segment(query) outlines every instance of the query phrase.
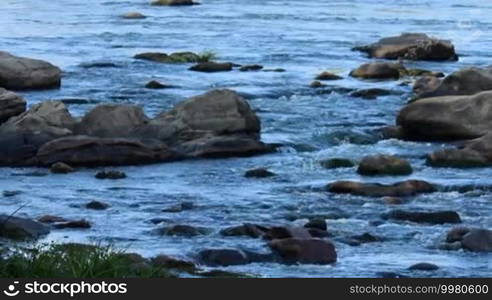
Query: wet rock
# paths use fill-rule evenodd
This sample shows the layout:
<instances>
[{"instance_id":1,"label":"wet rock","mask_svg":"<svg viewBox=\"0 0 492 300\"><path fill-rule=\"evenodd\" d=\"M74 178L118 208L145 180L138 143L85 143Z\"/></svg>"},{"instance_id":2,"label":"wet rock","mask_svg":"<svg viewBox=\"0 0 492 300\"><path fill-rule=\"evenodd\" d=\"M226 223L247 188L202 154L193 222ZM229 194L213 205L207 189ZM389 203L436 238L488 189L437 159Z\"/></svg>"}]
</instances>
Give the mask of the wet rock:
<instances>
[{"instance_id":1,"label":"wet rock","mask_svg":"<svg viewBox=\"0 0 492 300\"><path fill-rule=\"evenodd\" d=\"M394 63L380 62L374 62L372 63L367 63L362 65L358 68L350 72L350 76L363 79L400 79L400 73L404 68L402 65Z\"/></svg>"},{"instance_id":2,"label":"wet rock","mask_svg":"<svg viewBox=\"0 0 492 300\"><path fill-rule=\"evenodd\" d=\"M152 265L157 267L159 268L170 269L174 269L190 273L196 271L196 267L194 263L187 261L175 258L165 255L159 255L151 259L151 261Z\"/></svg>"},{"instance_id":3,"label":"wet rock","mask_svg":"<svg viewBox=\"0 0 492 300\"><path fill-rule=\"evenodd\" d=\"M402 128L402 132L405 138L416 140L460 140L477 138L487 134L492 126L492 120L486 112L492 109L492 91L480 93L472 96L448 96L423 99L411 103L402 109L399 113L397 119L397 124ZM439 114L434 113L439 110Z\"/></svg>"},{"instance_id":4,"label":"wet rock","mask_svg":"<svg viewBox=\"0 0 492 300\"><path fill-rule=\"evenodd\" d=\"M276 174L272 172L265 168L258 168L256 169L252 169L245 172L244 176L247 178L264 178L269 177L276 176Z\"/></svg>"},{"instance_id":5,"label":"wet rock","mask_svg":"<svg viewBox=\"0 0 492 300\"><path fill-rule=\"evenodd\" d=\"M461 241L463 248L470 251L479 252L492 252L492 230L483 229L477 228L472 228L469 232L464 235Z\"/></svg>"},{"instance_id":6,"label":"wet rock","mask_svg":"<svg viewBox=\"0 0 492 300\"><path fill-rule=\"evenodd\" d=\"M374 155L372 156L367 156L363 158L358 167L357 172L362 175L370 176L385 175L408 175L413 172L412 168L408 161L389 155Z\"/></svg>"},{"instance_id":7,"label":"wet rock","mask_svg":"<svg viewBox=\"0 0 492 300\"><path fill-rule=\"evenodd\" d=\"M268 228L259 225L247 223L246 222L245 224L238 226L226 228L220 231L220 234L224 236L247 236L253 238L258 238L264 236L268 230Z\"/></svg>"},{"instance_id":8,"label":"wet rock","mask_svg":"<svg viewBox=\"0 0 492 300\"><path fill-rule=\"evenodd\" d=\"M162 210L162 212L171 213L177 213L182 212L186 210L190 210L194 208L194 206L193 202L184 202L177 204Z\"/></svg>"},{"instance_id":9,"label":"wet rock","mask_svg":"<svg viewBox=\"0 0 492 300\"><path fill-rule=\"evenodd\" d=\"M466 227L459 226L452 229L448 232L446 238L446 242L451 243L459 241L462 241L464 235L470 232L470 229Z\"/></svg>"},{"instance_id":10,"label":"wet rock","mask_svg":"<svg viewBox=\"0 0 492 300\"><path fill-rule=\"evenodd\" d=\"M28 240L37 239L44 235L46 235L50 232L49 228L41 223L34 221L30 219L12 216L4 215L0 215L0 236L8 239L19 240Z\"/></svg>"},{"instance_id":11,"label":"wet rock","mask_svg":"<svg viewBox=\"0 0 492 300\"><path fill-rule=\"evenodd\" d=\"M156 6L182 6L195 5L200 4L190 0L155 0L151 2L151 5Z\"/></svg>"},{"instance_id":12,"label":"wet rock","mask_svg":"<svg viewBox=\"0 0 492 300\"><path fill-rule=\"evenodd\" d=\"M321 88L326 86L326 85L319 81L313 81L310 85L311 88Z\"/></svg>"},{"instance_id":13,"label":"wet rock","mask_svg":"<svg viewBox=\"0 0 492 300\"><path fill-rule=\"evenodd\" d=\"M275 226L270 228L269 228L265 235L264 236L265 239L269 240L282 239L295 238L302 239L306 239L311 238L311 235L308 229L300 227L282 226Z\"/></svg>"},{"instance_id":14,"label":"wet rock","mask_svg":"<svg viewBox=\"0 0 492 300\"><path fill-rule=\"evenodd\" d=\"M158 52L148 52L144 53L141 53L134 56L135 59L144 60L161 63L173 64L178 63L196 63L201 61L203 59L198 54L191 52L178 52L169 54Z\"/></svg>"},{"instance_id":15,"label":"wet rock","mask_svg":"<svg viewBox=\"0 0 492 300\"><path fill-rule=\"evenodd\" d=\"M425 77L431 77L440 78L445 77L445 74L443 72L439 72L431 71L423 69L407 69L401 74L405 76L418 77L424 76Z\"/></svg>"},{"instance_id":16,"label":"wet rock","mask_svg":"<svg viewBox=\"0 0 492 300\"><path fill-rule=\"evenodd\" d=\"M84 206L88 209L97 210L105 210L109 208L110 206L109 204L98 201L92 201L88 203Z\"/></svg>"},{"instance_id":17,"label":"wet rock","mask_svg":"<svg viewBox=\"0 0 492 300\"><path fill-rule=\"evenodd\" d=\"M428 155L426 162L429 166L436 167L467 168L486 167L492 165L492 157L490 154L492 150L492 135L490 133L480 138L471 140L466 142L458 148L454 148L438 150Z\"/></svg>"},{"instance_id":18,"label":"wet rock","mask_svg":"<svg viewBox=\"0 0 492 300\"><path fill-rule=\"evenodd\" d=\"M77 220L62 222L58 222L53 224L53 227L57 229L88 229L92 227L90 223L87 221L83 219L81 220Z\"/></svg>"},{"instance_id":19,"label":"wet rock","mask_svg":"<svg viewBox=\"0 0 492 300\"><path fill-rule=\"evenodd\" d=\"M416 96L415 98L417 99L422 97L422 95L428 94L433 91L437 89L441 83L442 80L440 78L433 76L423 76L415 81L413 87L413 92Z\"/></svg>"},{"instance_id":20,"label":"wet rock","mask_svg":"<svg viewBox=\"0 0 492 300\"><path fill-rule=\"evenodd\" d=\"M116 68L120 67L116 64L111 62L90 62L86 63L83 63L79 65L80 67L85 69L100 68Z\"/></svg>"},{"instance_id":21,"label":"wet rock","mask_svg":"<svg viewBox=\"0 0 492 300\"><path fill-rule=\"evenodd\" d=\"M381 200L383 200L385 204L392 205L399 205L404 204L404 202L401 198L395 197L385 197Z\"/></svg>"},{"instance_id":22,"label":"wet rock","mask_svg":"<svg viewBox=\"0 0 492 300\"><path fill-rule=\"evenodd\" d=\"M153 81L149 81L145 86L146 88L151 89L164 89L171 88L174 86L163 84L155 80L151 80Z\"/></svg>"},{"instance_id":23,"label":"wet rock","mask_svg":"<svg viewBox=\"0 0 492 300\"><path fill-rule=\"evenodd\" d=\"M319 229L325 231L327 230L327 224L325 219L323 218L314 218L310 220L304 226L304 227L309 229L310 228L314 228Z\"/></svg>"},{"instance_id":24,"label":"wet rock","mask_svg":"<svg viewBox=\"0 0 492 300\"><path fill-rule=\"evenodd\" d=\"M0 124L6 121L10 118L16 116L25 112L26 108L26 101L20 96L10 91L5 90L7 89L0 88Z\"/></svg>"},{"instance_id":25,"label":"wet rock","mask_svg":"<svg viewBox=\"0 0 492 300\"><path fill-rule=\"evenodd\" d=\"M378 237L366 232L361 235L357 235L351 236L351 239L355 240L360 243L369 243L378 242L382 241L382 238Z\"/></svg>"},{"instance_id":26,"label":"wet rock","mask_svg":"<svg viewBox=\"0 0 492 300\"><path fill-rule=\"evenodd\" d=\"M418 180L407 180L409 181L399 182L389 185L374 183L366 183L350 181L338 181L330 184L326 187L329 192L341 194L348 194L371 197L383 197L387 196L392 197L400 197L411 196L423 193L431 193L436 191L435 187L431 184L427 182Z\"/></svg>"},{"instance_id":27,"label":"wet rock","mask_svg":"<svg viewBox=\"0 0 492 300\"><path fill-rule=\"evenodd\" d=\"M426 212L409 211L399 210L393 210L386 214L381 215L385 219L390 219L404 221L408 221L418 223L441 224L450 223L454 224L457 223L461 223L460 215L454 211L448 211Z\"/></svg>"},{"instance_id":28,"label":"wet rock","mask_svg":"<svg viewBox=\"0 0 492 300\"><path fill-rule=\"evenodd\" d=\"M288 238L286 239L279 239L269 242L269 246L282 258L283 262L288 263L315 264L330 264L336 262L337 256L334 245L330 242L326 240L316 239L312 238L308 239Z\"/></svg>"},{"instance_id":29,"label":"wet rock","mask_svg":"<svg viewBox=\"0 0 492 300\"><path fill-rule=\"evenodd\" d=\"M193 237L201 235L205 235L209 233L209 230L205 228L201 227L195 227L187 225L172 225L174 226L166 227L162 228L158 230L159 234L163 235L176 236L189 237Z\"/></svg>"},{"instance_id":30,"label":"wet rock","mask_svg":"<svg viewBox=\"0 0 492 300\"><path fill-rule=\"evenodd\" d=\"M439 269L439 267L437 265L429 263L418 263L413 265L408 268L410 270L428 271L434 271Z\"/></svg>"},{"instance_id":31,"label":"wet rock","mask_svg":"<svg viewBox=\"0 0 492 300\"><path fill-rule=\"evenodd\" d=\"M371 57L377 58L394 59L423 60L437 61L454 60L458 59L453 45L448 41L430 37L425 34L419 33L405 33L398 36L384 38L373 44L360 47L355 47L353 50L365 52Z\"/></svg>"},{"instance_id":32,"label":"wet rock","mask_svg":"<svg viewBox=\"0 0 492 300\"><path fill-rule=\"evenodd\" d=\"M46 89L59 88L61 84L61 70L57 67L45 61L15 56L9 53L0 51L0 87L12 90L31 90Z\"/></svg>"},{"instance_id":33,"label":"wet rock","mask_svg":"<svg viewBox=\"0 0 492 300\"><path fill-rule=\"evenodd\" d=\"M377 136L363 132L352 130L337 130L327 134L323 136L329 144L335 145L339 145L345 143L360 145L364 145L375 144L379 140Z\"/></svg>"},{"instance_id":34,"label":"wet rock","mask_svg":"<svg viewBox=\"0 0 492 300\"><path fill-rule=\"evenodd\" d=\"M227 63L207 62L203 62L195 65L189 68L189 70L199 72L211 73L216 72L223 72L232 71L233 65L232 63Z\"/></svg>"},{"instance_id":35,"label":"wet rock","mask_svg":"<svg viewBox=\"0 0 492 300\"><path fill-rule=\"evenodd\" d=\"M240 67L239 71L243 72L254 71L258 71L263 69L263 66L255 64L253 65L247 65Z\"/></svg>"},{"instance_id":36,"label":"wet rock","mask_svg":"<svg viewBox=\"0 0 492 300\"><path fill-rule=\"evenodd\" d=\"M324 230L317 228L307 228L309 233L311 237L316 238L325 238L332 237L333 235L333 234L325 230Z\"/></svg>"},{"instance_id":37,"label":"wet rock","mask_svg":"<svg viewBox=\"0 0 492 300\"><path fill-rule=\"evenodd\" d=\"M262 71L267 72L277 72L279 73L286 72L286 70L282 68L276 68L274 69L265 69Z\"/></svg>"},{"instance_id":38,"label":"wet rock","mask_svg":"<svg viewBox=\"0 0 492 300\"><path fill-rule=\"evenodd\" d=\"M321 166L327 169L346 168L350 168L355 166L355 164L352 160L348 159L340 158L335 158L331 159L328 159L320 161Z\"/></svg>"},{"instance_id":39,"label":"wet rock","mask_svg":"<svg viewBox=\"0 0 492 300\"><path fill-rule=\"evenodd\" d=\"M43 216L39 217L37 221L41 223L50 224L54 223L67 222L68 220L62 217L50 215L45 215Z\"/></svg>"},{"instance_id":40,"label":"wet rock","mask_svg":"<svg viewBox=\"0 0 492 300\"><path fill-rule=\"evenodd\" d=\"M157 144L151 147L135 140L123 139L97 138L82 136L73 136L71 137L61 138L44 144L39 150L35 158L37 165L46 166L59 161L63 161L73 166L104 166L135 165L149 163L170 161L179 159L179 156L164 145ZM99 176L105 176L103 171Z\"/></svg>"},{"instance_id":41,"label":"wet rock","mask_svg":"<svg viewBox=\"0 0 492 300\"><path fill-rule=\"evenodd\" d=\"M58 174L67 174L75 171L72 167L65 163L61 162L58 162L51 165L50 169L51 173Z\"/></svg>"},{"instance_id":42,"label":"wet rock","mask_svg":"<svg viewBox=\"0 0 492 300\"><path fill-rule=\"evenodd\" d=\"M318 74L315 79L318 80L326 81L335 80L340 80L344 78L342 77L337 75L330 72L323 72L319 74Z\"/></svg>"},{"instance_id":43,"label":"wet rock","mask_svg":"<svg viewBox=\"0 0 492 300\"><path fill-rule=\"evenodd\" d=\"M369 100L376 99L380 96L396 95L400 94L399 92L378 88L371 88L369 89L363 89L355 91L351 93L350 94L351 97L367 99Z\"/></svg>"},{"instance_id":44,"label":"wet rock","mask_svg":"<svg viewBox=\"0 0 492 300\"><path fill-rule=\"evenodd\" d=\"M124 14L121 17L124 19L144 19L147 17L141 13L137 12L129 12Z\"/></svg>"},{"instance_id":45,"label":"wet rock","mask_svg":"<svg viewBox=\"0 0 492 300\"><path fill-rule=\"evenodd\" d=\"M448 251L457 251L461 249L462 249L462 243L459 241L451 243L444 243L438 246L438 249Z\"/></svg>"},{"instance_id":46,"label":"wet rock","mask_svg":"<svg viewBox=\"0 0 492 300\"><path fill-rule=\"evenodd\" d=\"M376 130L376 134L382 139L386 140L387 139L402 139L403 137L402 131L400 127L398 126L385 126Z\"/></svg>"},{"instance_id":47,"label":"wet rock","mask_svg":"<svg viewBox=\"0 0 492 300\"><path fill-rule=\"evenodd\" d=\"M208 250L203 250L199 252L198 256L198 260L203 264L210 266L223 266L240 265L249 264L250 260L244 252L240 250L230 249L206 249Z\"/></svg>"},{"instance_id":48,"label":"wet rock","mask_svg":"<svg viewBox=\"0 0 492 300\"><path fill-rule=\"evenodd\" d=\"M113 179L111 180L123 179L127 177L127 175L123 172L114 170L110 170L108 171L98 171L100 172L96 173L95 178L100 179Z\"/></svg>"},{"instance_id":49,"label":"wet rock","mask_svg":"<svg viewBox=\"0 0 492 300\"><path fill-rule=\"evenodd\" d=\"M77 125L77 134L95 137L110 138L127 137L132 135L132 133L137 127L146 125L149 121L148 117L146 116L141 107L125 105L104 104L106 105L99 105L87 113Z\"/></svg>"},{"instance_id":50,"label":"wet rock","mask_svg":"<svg viewBox=\"0 0 492 300\"><path fill-rule=\"evenodd\" d=\"M18 195L22 193L22 192L17 190L11 191L10 191L7 190L2 192L3 197L13 197Z\"/></svg>"},{"instance_id":51,"label":"wet rock","mask_svg":"<svg viewBox=\"0 0 492 300\"><path fill-rule=\"evenodd\" d=\"M421 81L418 87L413 90L417 92L417 98L424 98L459 95L473 95L482 92L492 90L492 67L484 68L479 68L474 67L470 68L466 68L453 73L442 80L434 80L428 79L428 82Z\"/></svg>"}]
</instances>

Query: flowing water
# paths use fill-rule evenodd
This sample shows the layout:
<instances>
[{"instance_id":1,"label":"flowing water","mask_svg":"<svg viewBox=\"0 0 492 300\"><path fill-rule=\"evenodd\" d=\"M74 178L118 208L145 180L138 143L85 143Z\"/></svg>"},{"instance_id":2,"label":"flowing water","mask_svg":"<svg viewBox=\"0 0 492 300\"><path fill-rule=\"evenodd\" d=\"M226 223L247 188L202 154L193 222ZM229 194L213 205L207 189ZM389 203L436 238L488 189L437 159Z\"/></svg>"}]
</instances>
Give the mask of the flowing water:
<instances>
[{"instance_id":1,"label":"flowing water","mask_svg":"<svg viewBox=\"0 0 492 300\"><path fill-rule=\"evenodd\" d=\"M412 198L399 209L457 210L465 225L492 228L491 170L487 168L462 170L428 168L424 163L423 155L446 145L392 140L376 141L370 133L381 126L394 124L396 113L407 101L411 87L400 82L365 82L348 78L348 71L369 60L359 53L350 51L353 46L370 43L382 37L408 32L422 32L453 40L461 59L457 62L417 62L406 65L449 73L465 66L489 66L492 58L492 2L481 0L376 0L372 1L358 0L203 0L203 5L188 7L152 7L144 0L113 1L95 0L75 1L1 0L0 5L0 49L17 55L45 59L61 67L64 72L62 89L22 93L30 105L49 99L79 99L68 106L74 115L80 116L99 103L124 103L142 105L149 117L167 109L186 98L216 88L232 88L246 96L261 118L263 141L285 143L278 153L255 157L189 161L145 166L116 168L128 173L127 180L103 181L94 178L95 169L83 169L70 175L50 175L45 169L23 168L0 168L0 191L22 191L18 196L0 198L0 212L9 213L23 206L19 214L34 218L46 214L88 220L94 224L91 230L56 230L42 241L110 243L150 256L162 253L188 258L205 248L238 248L264 252L268 251L263 241L245 238L220 237L219 229L248 222L264 224L304 224L303 216L324 215L331 231L347 236L368 232L386 238L385 242L364 244L356 247L337 242L338 263L326 266L259 263L225 269L270 277L371 277L384 270L412 276L492 276L491 255L458 251L443 251L435 247L452 226L386 222L378 226L369 225L391 208L379 199L325 193L321 188L329 182L345 179L389 183L411 178L426 180L439 185L440 192ZM132 56L143 51L200 51L213 50L221 60L244 64L261 64L268 68L284 68L286 72L233 72L206 74L187 71L188 65L170 65L134 60ZM395 154L410 160L415 170L411 176L366 178L357 175L354 168L327 170L319 166L318 160L334 157L357 159L375 153ZM352 98L343 93L323 93L308 87L316 74L325 70L335 71L347 78L333 85L351 88L383 87L404 93L371 100ZM211 235L190 238L157 236L153 231L158 227L149 220L162 217L164 224L187 224L211 228ZM254 167L267 167L279 175L270 179L245 179L244 171ZM406 272L406 267L419 262L433 262L441 267L435 273ZM161 210L183 201L192 201L197 208L181 213L165 213ZM152 78L178 86L174 89L150 90L143 87ZM92 199L107 202L112 207L104 211L89 211L82 206ZM145 20L123 20L118 15L136 10L148 16ZM113 63L115 67L87 68L83 66L94 62Z\"/></svg>"}]
</instances>

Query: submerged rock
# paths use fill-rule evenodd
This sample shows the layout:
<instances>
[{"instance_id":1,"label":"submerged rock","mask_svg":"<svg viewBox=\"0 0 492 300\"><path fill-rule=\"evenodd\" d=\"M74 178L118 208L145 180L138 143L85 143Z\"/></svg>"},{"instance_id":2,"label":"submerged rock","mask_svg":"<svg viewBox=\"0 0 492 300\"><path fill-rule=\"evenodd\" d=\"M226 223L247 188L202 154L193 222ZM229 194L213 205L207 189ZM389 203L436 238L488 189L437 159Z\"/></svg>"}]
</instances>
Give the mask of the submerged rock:
<instances>
[{"instance_id":1,"label":"submerged rock","mask_svg":"<svg viewBox=\"0 0 492 300\"><path fill-rule=\"evenodd\" d=\"M492 108L492 91L487 91L471 96L447 96L423 99L409 104L400 111L397 118L397 125L401 126L402 132L405 137L409 139L420 140L458 140L478 138L488 133L492 127L492 119L488 113Z\"/></svg>"},{"instance_id":2,"label":"submerged rock","mask_svg":"<svg viewBox=\"0 0 492 300\"><path fill-rule=\"evenodd\" d=\"M344 78L342 77L337 75L330 72L325 71L317 75L315 79L318 80L326 81L333 80L340 80Z\"/></svg>"},{"instance_id":3,"label":"submerged rock","mask_svg":"<svg viewBox=\"0 0 492 300\"><path fill-rule=\"evenodd\" d=\"M161 63L175 64L176 63L194 63L199 62L203 59L198 54L191 52L177 52L169 54L158 52L144 52L146 53L141 53L134 56L135 60L136 59L151 61Z\"/></svg>"},{"instance_id":4,"label":"submerged rock","mask_svg":"<svg viewBox=\"0 0 492 300\"><path fill-rule=\"evenodd\" d=\"M166 227L162 228L158 230L159 234L163 235L176 236L189 237L193 237L201 235L205 235L209 233L209 230L205 228L201 227L195 227L187 225L172 225L174 226Z\"/></svg>"},{"instance_id":5,"label":"submerged rock","mask_svg":"<svg viewBox=\"0 0 492 300\"><path fill-rule=\"evenodd\" d=\"M12 92L2 88L0 88L0 124L6 121L10 118L22 114L26 109L26 101L20 96Z\"/></svg>"},{"instance_id":6,"label":"submerged rock","mask_svg":"<svg viewBox=\"0 0 492 300\"><path fill-rule=\"evenodd\" d=\"M61 70L57 67L45 61L15 56L9 53L0 51L0 87L13 90L31 90L46 89L59 88L61 84Z\"/></svg>"},{"instance_id":7,"label":"submerged rock","mask_svg":"<svg viewBox=\"0 0 492 300\"><path fill-rule=\"evenodd\" d=\"M109 208L110 206L109 204L94 200L86 204L85 206L87 209L98 210L105 210Z\"/></svg>"},{"instance_id":8,"label":"submerged rock","mask_svg":"<svg viewBox=\"0 0 492 300\"><path fill-rule=\"evenodd\" d=\"M220 231L220 234L224 236L247 236L253 238L257 238L262 237L266 234L269 229L266 227L254 224L245 223L245 224L238 226L226 228Z\"/></svg>"},{"instance_id":9,"label":"submerged rock","mask_svg":"<svg viewBox=\"0 0 492 300\"><path fill-rule=\"evenodd\" d=\"M381 175L410 175L413 171L411 166L406 160L398 158L394 156L388 155L374 155L372 156L367 156L363 158L359 165L357 172L362 175L374 176Z\"/></svg>"},{"instance_id":10,"label":"submerged rock","mask_svg":"<svg viewBox=\"0 0 492 300\"><path fill-rule=\"evenodd\" d=\"M413 265L408 268L410 270L428 271L434 271L439 269L439 267L437 265L429 263L418 263Z\"/></svg>"},{"instance_id":11,"label":"submerged rock","mask_svg":"<svg viewBox=\"0 0 492 300\"><path fill-rule=\"evenodd\" d=\"M141 13L137 12L129 12L124 14L121 17L124 19L144 19L147 17Z\"/></svg>"},{"instance_id":12,"label":"submerged rock","mask_svg":"<svg viewBox=\"0 0 492 300\"><path fill-rule=\"evenodd\" d=\"M57 229L88 229L92 227L90 223L84 219L80 219L82 220L65 221L59 222L53 224L53 227Z\"/></svg>"},{"instance_id":13,"label":"submerged rock","mask_svg":"<svg viewBox=\"0 0 492 300\"><path fill-rule=\"evenodd\" d=\"M241 265L248 264L251 262L247 255L243 251L239 250L231 249L206 249L208 250L203 250L199 252L198 256L198 260L202 263L206 265L213 266L222 266Z\"/></svg>"},{"instance_id":14,"label":"submerged rock","mask_svg":"<svg viewBox=\"0 0 492 300\"><path fill-rule=\"evenodd\" d=\"M276 174L272 172L265 168L259 168L255 169L252 169L245 172L244 176L247 178L263 178L276 176Z\"/></svg>"},{"instance_id":15,"label":"submerged rock","mask_svg":"<svg viewBox=\"0 0 492 300\"><path fill-rule=\"evenodd\" d=\"M362 65L356 69L350 72L350 76L363 79L399 79L401 70L406 69L401 65L396 63L378 62L374 62L372 63L367 63Z\"/></svg>"},{"instance_id":16,"label":"submerged rock","mask_svg":"<svg viewBox=\"0 0 492 300\"><path fill-rule=\"evenodd\" d=\"M189 70L199 72L213 73L214 72L223 72L232 71L233 65L232 63L228 63L208 62L201 62L189 68Z\"/></svg>"},{"instance_id":17,"label":"submerged rock","mask_svg":"<svg viewBox=\"0 0 492 300\"><path fill-rule=\"evenodd\" d=\"M66 174L71 173L75 171L72 167L65 163L61 162L58 162L51 165L50 169L51 173L58 174Z\"/></svg>"},{"instance_id":18,"label":"submerged rock","mask_svg":"<svg viewBox=\"0 0 492 300\"><path fill-rule=\"evenodd\" d=\"M123 172L115 170L111 170L107 171L98 171L100 172L96 173L95 178L100 179L110 179L114 180L127 178L127 175Z\"/></svg>"},{"instance_id":19,"label":"submerged rock","mask_svg":"<svg viewBox=\"0 0 492 300\"><path fill-rule=\"evenodd\" d=\"M308 239L288 238L286 239L277 239L269 242L269 246L277 253L278 253L284 263L318 264L330 264L336 262L337 256L334 245L330 242L326 240L316 239L312 238Z\"/></svg>"},{"instance_id":20,"label":"submerged rock","mask_svg":"<svg viewBox=\"0 0 492 300\"><path fill-rule=\"evenodd\" d=\"M325 168L327 169L346 168L350 168L355 166L355 164L352 160L348 159L340 158L331 158L333 159L328 159L320 161L320 165Z\"/></svg>"},{"instance_id":21,"label":"submerged rock","mask_svg":"<svg viewBox=\"0 0 492 300\"><path fill-rule=\"evenodd\" d=\"M394 59L423 60L437 61L454 60L458 60L458 57L453 46L450 41L442 40L430 37L425 34L419 33L405 33L398 36L384 38L373 44L365 46L352 48L353 50L365 52L371 57L377 58Z\"/></svg>"},{"instance_id":22,"label":"submerged rock","mask_svg":"<svg viewBox=\"0 0 492 300\"><path fill-rule=\"evenodd\" d=\"M408 211L400 210L394 210L386 214L383 214L383 218L396 220L407 221L418 223L443 224L448 223L461 223L460 215L454 211L449 211L427 212Z\"/></svg>"},{"instance_id":23,"label":"submerged rock","mask_svg":"<svg viewBox=\"0 0 492 300\"><path fill-rule=\"evenodd\" d=\"M386 197L384 196L399 197L412 196L417 194L426 193L431 193L436 191L436 188L431 184L427 182L418 180L408 180L403 182L399 182L389 185L374 183L366 183L351 181L338 181L327 185L326 189L330 192L341 194L348 194L371 197Z\"/></svg>"},{"instance_id":24,"label":"submerged rock","mask_svg":"<svg viewBox=\"0 0 492 300\"><path fill-rule=\"evenodd\" d=\"M396 91L386 90L388 89L374 88L371 88L367 89L363 89L355 91L349 94L351 97L367 99L370 100L378 98L380 96L396 95L400 95L401 93Z\"/></svg>"},{"instance_id":25,"label":"submerged rock","mask_svg":"<svg viewBox=\"0 0 492 300\"><path fill-rule=\"evenodd\" d=\"M173 86L165 84L163 84L155 80L151 80L153 81L149 81L145 86L146 88L151 89L163 89L172 88Z\"/></svg>"},{"instance_id":26,"label":"submerged rock","mask_svg":"<svg viewBox=\"0 0 492 300\"><path fill-rule=\"evenodd\" d=\"M255 64L253 65L247 65L240 67L239 71L243 72L254 71L259 71L263 69L263 66Z\"/></svg>"},{"instance_id":27,"label":"submerged rock","mask_svg":"<svg viewBox=\"0 0 492 300\"><path fill-rule=\"evenodd\" d=\"M151 2L151 5L156 6L180 6L195 5L200 4L191 0L155 0Z\"/></svg>"},{"instance_id":28,"label":"submerged rock","mask_svg":"<svg viewBox=\"0 0 492 300\"><path fill-rule=\"evenodd\" d=\"M37 239L44 235L46 235L50 232L49 228L41 223L28 219L19 217L4 215L0 215L0 237L16 240L28 240Z\"/></svg>"}]
</instances>

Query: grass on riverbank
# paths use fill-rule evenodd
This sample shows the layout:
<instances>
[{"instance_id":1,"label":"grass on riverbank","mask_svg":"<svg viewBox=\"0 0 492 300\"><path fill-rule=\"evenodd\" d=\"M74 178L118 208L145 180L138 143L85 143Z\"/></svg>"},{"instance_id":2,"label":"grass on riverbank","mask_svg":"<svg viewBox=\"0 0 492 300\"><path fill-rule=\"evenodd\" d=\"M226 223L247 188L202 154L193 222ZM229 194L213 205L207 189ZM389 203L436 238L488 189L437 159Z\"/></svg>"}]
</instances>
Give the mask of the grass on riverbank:
<instances>
[{"instance_id":1,"label":"grass on riverbank","mask_svg":"<svg viewBox=\"0 0 492 300\"><path fill-rule=\"evenodd\" d=\"M0 278L7 278L118 278L165 278L174 277L166 269L160 268L147 264L131 254L126 254L120 251L114 251L109 247L100 247L87 245L71 244L65 244L61 245L51 245L45 248L39 248L27 251L19 252L5 258L0 258Z\"/></svg>"}]
</instances>

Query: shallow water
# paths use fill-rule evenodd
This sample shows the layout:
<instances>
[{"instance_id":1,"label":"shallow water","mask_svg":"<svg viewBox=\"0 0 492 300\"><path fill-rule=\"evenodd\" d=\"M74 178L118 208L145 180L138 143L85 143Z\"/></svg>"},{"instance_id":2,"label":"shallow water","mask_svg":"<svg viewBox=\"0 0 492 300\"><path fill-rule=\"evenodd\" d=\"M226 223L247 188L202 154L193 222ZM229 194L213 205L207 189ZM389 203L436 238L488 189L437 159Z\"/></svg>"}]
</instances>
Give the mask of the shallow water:
<instances>
[{"instance_id":1,"label":"shallow water","mask_svg":"<svg viewBox=\"0 0 492 300\"><path fill-rule=\"evenodd\" d=\"M288 217L294 215L327 214L329 229L343 236L367 232L385 237L388 241L353 247L336 241L339 261L331 266L258 264L226 268L267 277L370 277L381 271L392 271L411 276L492 276L491 255L436 250L437 245L451 225L422 225L388 222L376 227L368 224L390 208L377 199L323 193L319 189L331 181L349 179L390 183L410 178L426 180L442 186L440 192L413 198L401 209L457 210L466 225L492 228L491 170L487 168L466 170L433 169L424 165L423 155L445 145L388 140L359 145L342 138L349 132L367 135L381 126L394 124L396 113L407 100L410 87L394 82L363 82L349 78L333 83L338 86L353 88L382 87L404 92L404 96L387 96L372 100L361 100L338 93L324 94L307 87L316 74L325 70L337 71L346 78L349 71L367 60L362 54L350 51L351 47L403 32L422 32L453 40L461 59L457 62L436 63L418 62L407 65L449 73L462 67L491 65L492 52L492 2L480 0L423 1L303 0L259 1L203 0L203 5L191 7L152 7L144 0L112 1L88 0L84 1L66 0L49 1L25 0L5 0L0 2L0 48L18 55L45 59L61 67L64 72L62 89L58 90L22 93L30 105L48 99L86 98L87 104L70 104L70 111L78 117L98 103L109 102L139 104L151 117L188 97L219 87L232 88L244 94L261 117L263 140L288 144L279 153L249 158L188 161L139 167L121 167L130 177L117 181L101 181L94 178L95 169L86 169L67 175L32 176L32 172L48 174L46 170L27 168L0 168L0 190L20 190L22 194L1 198L0 212L8 213L24 205L19 214L33 217L50 214L71 218L86 218L95 225L88 231L71 230L53 231L44 241L74 241L111 243L148 256L162 253L191 258L201 249L215 247L267 251L263 241L244 238L223 238L217 232L222 228L248 222L271 224L289 224ZM244 64L258 63L268 68L285 68L286 72L239 72L204 74L187 71L187 65L168 65L134 60L131 56L144 51L187 51L214 50L221 60ZM322 158L343 157L358 159L370 153L395 154L409 159L416 170L411 176L365 178L357 175L354 168L331 170L322 169L317 162ZM207 227L213 230L213 234L195 238L162 237L152 233L158 226L149 221L154 218L164 218L168 224L187 224ZM267 167L280 175L272 179L256 180L242 177L245 170L258 166ZM410 272L404 269L417 262L433 262L442 268L431 273ZM162 213L162 209L182 201L191 201L198 207L181 213ZM104 211L88 211L80 206L92 199L110 203L111 209ZM174 89L149 90L142 87L152 78L180 87ZM148 16L146 20L122 20L119 15L129 11L138 11ZM113 68L84 68L80 65L93 62L111 62L118 66ZM458 192L462 186L477 186L466 192ZM293 222L302 226L305 219Z\"/></svg>"}]
</instances>

